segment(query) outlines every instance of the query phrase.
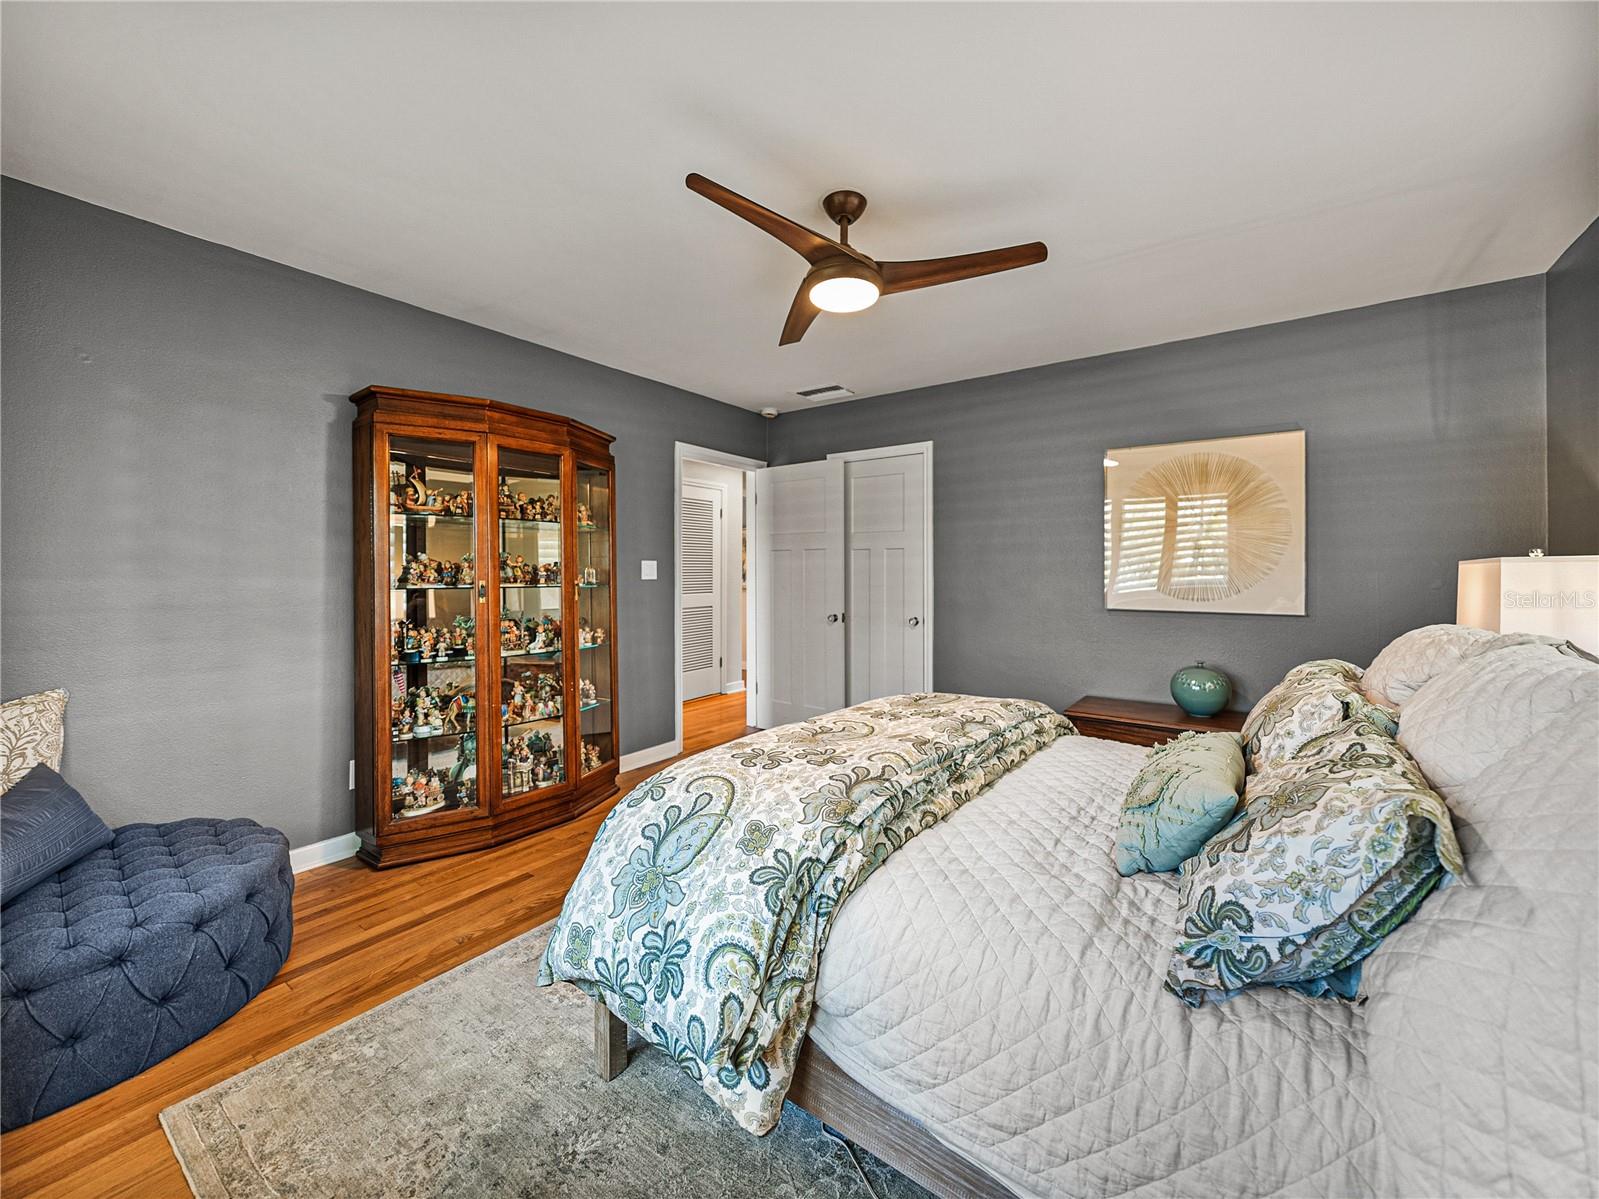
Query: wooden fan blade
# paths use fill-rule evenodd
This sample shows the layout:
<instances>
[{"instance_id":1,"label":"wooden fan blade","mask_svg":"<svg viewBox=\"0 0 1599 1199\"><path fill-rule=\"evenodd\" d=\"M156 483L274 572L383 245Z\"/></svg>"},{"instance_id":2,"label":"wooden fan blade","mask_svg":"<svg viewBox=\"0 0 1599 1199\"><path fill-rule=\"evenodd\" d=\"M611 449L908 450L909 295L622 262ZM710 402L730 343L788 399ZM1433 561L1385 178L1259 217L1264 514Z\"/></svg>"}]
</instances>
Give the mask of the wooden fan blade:
<instances>
[{"instance_id":1,"label":"wooden fan blade","mask_svg":"<svg viewBox=\"0 0 1599 1199\"><path fill-rule=\"evenodd\" d=\"M989 251L934 259L896 262L882 262L877 265L884 280L884 295L982 276L1043 262L1047 257L1047 247L1041 241Z\"/></svg>"},{"instance_id":2,"label":"wooden fan blade","mask_svg":"<svg viewBox=\"0 0 1599 1199\"><path fill-rule=\"evenodd\" d=\"M785 322L779 342L780 346L799 342L821 311L811 303L808 296L809 275L797 291Z\"/></svg>"},{"instance_id":3,"label":"wooden fan blade","mask_svg":"<svg viewBox=\"0 0 1599 1199\"><path fill-rule=\"evenodd\" d=\"M849 251L835 242L802 226L791 220L696 173L686 175L685 183L688 188L744 219L785 244L813 264Z\"/></svg>"}]
</instances>

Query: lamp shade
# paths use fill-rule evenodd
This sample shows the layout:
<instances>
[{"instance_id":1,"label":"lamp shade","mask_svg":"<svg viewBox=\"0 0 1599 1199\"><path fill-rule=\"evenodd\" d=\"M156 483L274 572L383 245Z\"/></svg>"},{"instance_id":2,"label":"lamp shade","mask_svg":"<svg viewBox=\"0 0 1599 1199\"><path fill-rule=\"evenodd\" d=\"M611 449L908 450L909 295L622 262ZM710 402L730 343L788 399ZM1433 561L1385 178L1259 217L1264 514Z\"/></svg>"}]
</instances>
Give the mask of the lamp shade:
<instances>
[{"instance_id":1,"label":"lamp shade","mask_svg":"<svg viewBox=\"0 0 1599 1199\"><path fill-rule=\"evenodd\" d=\"M1589 653L1599 653L1599 556L1532 556L1463 560L1458 566L1456 623L1507 633L1517 632L1538 634L1566 639Z\"/></svg>"}]
</instances>

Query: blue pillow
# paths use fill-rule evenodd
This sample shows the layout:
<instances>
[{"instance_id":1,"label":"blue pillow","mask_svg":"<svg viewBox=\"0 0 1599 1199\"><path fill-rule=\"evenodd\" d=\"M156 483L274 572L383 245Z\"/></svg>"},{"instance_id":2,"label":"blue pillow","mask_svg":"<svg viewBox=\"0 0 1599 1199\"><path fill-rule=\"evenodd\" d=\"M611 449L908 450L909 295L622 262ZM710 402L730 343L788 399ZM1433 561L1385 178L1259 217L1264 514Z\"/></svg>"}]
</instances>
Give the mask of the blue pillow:
<instances>
[{"instance_id":1,"label":"blue pillow","mask_svg":"<svg viewBox=\"0 0 1599 1199\"><path fill-rule=\"evenodd\" d=\"M114 834L67 782L46 764L34 765L0 800L0 905L7 904L38 883L112 841Z\"/></svg>"},{"instance_id":2,"label":"blue pillow","mask_svg":"<svg viewBox=\"0 0 1599 1199\"><path fill-rule=\"evenodd\" d=\"M1151 749L1142 768L1131 784L1125 798L1114 852L1118 872L1125 877L1141 871L1156 873L1176 870L1231 821L1245 787L1245 765L1241 739L1238 734L1185 732L1178 739Z\"/></svg>"}]
</instances>

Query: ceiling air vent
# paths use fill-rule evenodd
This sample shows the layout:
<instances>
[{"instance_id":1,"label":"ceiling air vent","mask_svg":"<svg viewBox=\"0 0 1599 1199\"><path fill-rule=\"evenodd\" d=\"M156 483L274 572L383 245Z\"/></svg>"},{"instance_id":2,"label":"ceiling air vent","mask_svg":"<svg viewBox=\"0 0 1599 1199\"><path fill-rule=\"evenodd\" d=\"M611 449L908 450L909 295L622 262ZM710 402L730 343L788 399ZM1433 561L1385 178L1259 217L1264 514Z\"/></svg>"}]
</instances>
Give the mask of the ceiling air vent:
<instances>
[{"instance_id":1,"label":"ceiling air vent","mask_svg":"<svg viewBox=\"0 0 1599 1199\"><path fill-rule=\"evenodd\" d=\"M799 391L795 393L801 398L811 402L816 402L824 400L841 399L853 397L855 393L841 385L833 384Z\"/></svg>"}]
</instances>

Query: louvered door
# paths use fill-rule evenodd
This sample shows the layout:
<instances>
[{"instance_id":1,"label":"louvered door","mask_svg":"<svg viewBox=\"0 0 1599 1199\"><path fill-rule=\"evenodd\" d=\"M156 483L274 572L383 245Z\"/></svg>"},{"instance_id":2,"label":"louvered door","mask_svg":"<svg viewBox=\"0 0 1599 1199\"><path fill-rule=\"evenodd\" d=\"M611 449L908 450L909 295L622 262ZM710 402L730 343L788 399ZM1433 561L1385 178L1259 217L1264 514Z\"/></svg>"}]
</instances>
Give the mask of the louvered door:
<instances>
[{"instance_id":1,"label":"louvered door","mask_svg":"<svg viewBox=\"0 0 1599 1199\"><path fill-rule=\"evenodd\" d=\"M683 484L680 513L680 592L682 600L682 648L683 698L687 700L719 692L723 649L721 610L722 560L721 507L723 499L720 489L696 483Z\"/></svg>"}]
</instances>

